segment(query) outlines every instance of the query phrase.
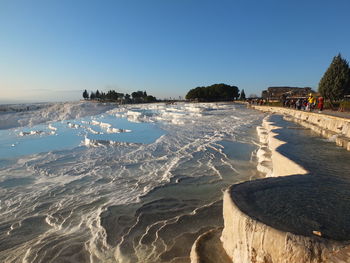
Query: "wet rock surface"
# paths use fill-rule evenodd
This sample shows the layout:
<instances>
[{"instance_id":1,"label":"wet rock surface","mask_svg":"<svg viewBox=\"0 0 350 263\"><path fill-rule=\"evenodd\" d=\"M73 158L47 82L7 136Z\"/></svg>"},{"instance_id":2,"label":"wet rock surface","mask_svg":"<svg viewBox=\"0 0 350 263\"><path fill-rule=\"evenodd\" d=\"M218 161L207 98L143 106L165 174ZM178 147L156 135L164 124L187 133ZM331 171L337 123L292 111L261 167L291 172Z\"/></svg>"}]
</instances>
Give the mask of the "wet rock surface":
<instances>
[{"instance_id":1,"label":"wet rock surface","mask_svg":"<svg viewBox=\"0 0 350 263\"><path fill-rule=\"evenodd\" d=\"M293 233L298 235L309 236L317 235L324 238L342 241L350 239L350 224L348 218L350 218L350 161L350 153L343 148L335 146L331 141L320 138L308 129L303 129L300 125L286 121L280 115L272 115L269 120L276 126L281 127L273 131L278 134L274 138L286 142L275 150L311 172L305 175L296 175L283 177L262 179L231 186L231 196L236 205L246 214L263 223L279 230Z\"/></svg>"},{"instance_id":2,"label":"wet rock surface","mask_svg":"<svg viewBox=\"0 0 350 263\"><path fill-rule=\"evenodd\" d=\"M298 262L329 263L350 262L350 225L348 221L350 214L350 181L349 177L350 165L350 153L343 148L335 146L331 140L322 139L316 135L314 131L284 120L282 116L274 115L263 123L268 132L266 145L271 149L272 177L242 183L231 186L224 194L223 210L224 218L224 227L221 238L225 251L234 262L264 263L269 262Z\"/></svg>"},{"instance_id":3,"label":"wet rock surface","mask_svg":"<svg viewBox=\"0 0 350 263\"><path fill-rule=\"evenodd\" d=\"M322 176L310 175L299 175L284 177L262 179L235 185L231 189L231 197L240 210L251 217L267 225L282 231L305 236L314 236L313 230L321 233L322 238L343 241L350 239L350 223L348 219L350 218L350 182L338 178Z\"/></svg>"}]
</instances>

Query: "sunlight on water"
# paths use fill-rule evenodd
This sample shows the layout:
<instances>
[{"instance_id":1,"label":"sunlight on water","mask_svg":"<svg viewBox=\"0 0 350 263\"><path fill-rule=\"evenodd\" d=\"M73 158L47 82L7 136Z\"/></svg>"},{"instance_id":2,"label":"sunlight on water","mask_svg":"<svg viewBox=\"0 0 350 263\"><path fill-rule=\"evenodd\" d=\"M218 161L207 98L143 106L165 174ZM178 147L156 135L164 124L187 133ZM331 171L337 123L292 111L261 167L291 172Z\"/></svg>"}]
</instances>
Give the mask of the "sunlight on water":
<instances>
[{"instance_id":1,"label":"sunlight on water","mask_svg":"<svg viewBox=\"0 0 350 263\"><path fill-rule=\"evenodd\" d=\"M157 104L120 106L113 108L107 105L104 113L95 116L47 122L47 118L43 118L44 124L0 130L0 261L49 262L165 262L180 257L182 262L187 262L191 243L204 231L222 224L221 203L222 190L235 182L257 177L253 153L256 149L255 125L260 124L263 114L236 105L223 103L193 104L183 104L174 105ZM74 115L72 109L82 111L88 110L88 104L65 105L60 114L65 117L64 110L69 110L68 116ZM40 116L52 115L49 108L43 108ZM21 119L22 124L32 122ZM41 120L35 117L35 123Z\"/></svg>"}]
</instances>

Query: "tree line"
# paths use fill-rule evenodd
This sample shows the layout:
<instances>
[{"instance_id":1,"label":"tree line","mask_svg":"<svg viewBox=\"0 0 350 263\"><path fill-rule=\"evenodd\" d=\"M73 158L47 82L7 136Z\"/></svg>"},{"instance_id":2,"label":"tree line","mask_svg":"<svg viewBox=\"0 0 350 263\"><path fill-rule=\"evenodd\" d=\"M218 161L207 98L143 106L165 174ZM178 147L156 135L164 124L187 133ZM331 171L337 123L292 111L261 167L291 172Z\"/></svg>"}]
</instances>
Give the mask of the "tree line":
<instances>
[{"instance_id":1,"label":"tree line","mask_svg":"<svg viewBox=\"0 0 350 263\"><path fill-rule=\"evenodd\" d=\"M130 94L119 93L114 90L110 90L106 93L98 90L95 91L97 92L91 91L90 93L86 90L85 89L82 95L85 100L89 100L110 101L114 101L122 103L145 103L158 102L157 98L151 95L148 95L146 91L140 91L132 92L130 96Z\"/></svg>"},{"instance_id":2,"label":"tree line","mask_svg":"<svg viewBox=\"0 0 350 263\"><path fill-rule=\"evenodd\" d=\"M330 65L319 82L319 86L318 90L321 95L332 103L335 101L338 101L344 98L345 95L350 95L350 70L348 61L343 58L340 53L334 57Z\"/></svg>"},{"instance_id":3,"label":"tree line","mask_svg":"<svg viewBox=\"0 0 350 263\"><path fill-rule=\"evenodd\" d=\"M235 99L237 100L238 99L240 95L238 87L234 86L227 85L227 84L222 83L220 84L215 84L208 86L197 87L193 89L192 89L187 93L186 98L188 100L195 100L204 102L225 101L231 101ZM243 91L244 96L245 98L245 95Z\"/></svg>"}]
</instances>

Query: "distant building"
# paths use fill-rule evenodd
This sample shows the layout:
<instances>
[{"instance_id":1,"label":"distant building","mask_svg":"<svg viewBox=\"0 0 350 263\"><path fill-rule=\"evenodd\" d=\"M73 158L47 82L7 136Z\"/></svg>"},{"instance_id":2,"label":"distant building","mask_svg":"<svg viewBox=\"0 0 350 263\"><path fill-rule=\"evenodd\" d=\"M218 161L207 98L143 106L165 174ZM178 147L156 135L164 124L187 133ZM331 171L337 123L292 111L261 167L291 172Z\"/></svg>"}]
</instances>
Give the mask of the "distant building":
<instances>
[{"instance_id":1,"label":"distant building","mask_svg":"<svg viewBox=\"0 0 350 263\"><path fill-rule=\"evenodd\" d=\"M279 87L270 87L266 90L262 91L262 98L266 100L279 100L283 96L291 98L296 97L307 97L309 93L314 93L314 91L309 87L299 88L301 87L294 87L283 86Z\"/></svg>"}]
</instances>

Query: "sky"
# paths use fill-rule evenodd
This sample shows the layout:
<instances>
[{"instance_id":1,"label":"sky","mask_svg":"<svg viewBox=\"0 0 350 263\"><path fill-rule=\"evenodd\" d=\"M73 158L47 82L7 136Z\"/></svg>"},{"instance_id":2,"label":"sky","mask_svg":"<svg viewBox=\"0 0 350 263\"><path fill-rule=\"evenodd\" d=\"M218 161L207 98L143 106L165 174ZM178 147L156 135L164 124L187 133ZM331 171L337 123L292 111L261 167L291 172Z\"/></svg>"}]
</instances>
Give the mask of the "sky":
<instances>
[{"instance_id":1,"label":"sky","mask_svg":"<svg viewBox=\"0 0 350 263\"><path fill-rule=\"evenodd\" d=\"M317 90L319 81L333 58L340 52L345 59L350 60L350 22L349 17L350 1L346 0L212 0L93 0L0 0L0 101L68 101L81 99L83 89L106 91L112 89L124 93L141 90L160 98L173 98L184 97L189 90L198 86L205 86L217 83L224 83L244 89L246 94L259 94L269 86L308 86Z\"/></svg>"}]
</instances>

